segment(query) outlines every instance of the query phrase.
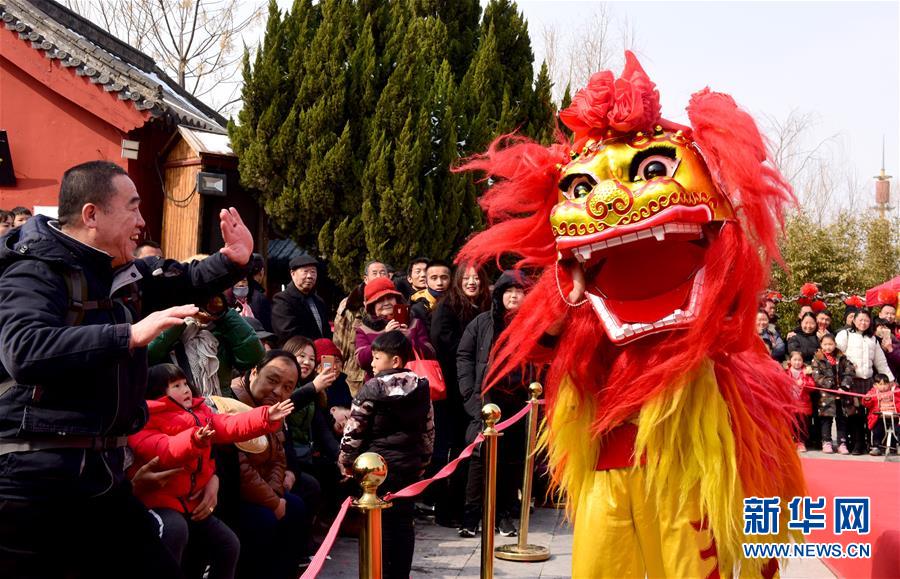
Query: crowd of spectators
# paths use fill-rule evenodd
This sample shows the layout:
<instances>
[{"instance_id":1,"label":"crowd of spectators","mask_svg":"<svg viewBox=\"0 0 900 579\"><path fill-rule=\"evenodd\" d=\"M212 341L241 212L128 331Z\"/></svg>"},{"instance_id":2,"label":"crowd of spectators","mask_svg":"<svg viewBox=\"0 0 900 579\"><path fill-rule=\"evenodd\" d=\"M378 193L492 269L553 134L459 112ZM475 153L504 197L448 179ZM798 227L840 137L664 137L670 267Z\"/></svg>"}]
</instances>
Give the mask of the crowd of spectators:
<instances>
[{"instance_id":1,"label":"crowd of spectators","mask_svg":"<svg viewBox=\"0 0 900 579\"><path fill-rule=\"evenodd\" d=\"M0 209L0 236L4 235L12 229L19 227L29 220L33 215L31 211L25 207L18 206L8 211Z\"/></svg>"},{"instance_id":2,"label":"crowd of spectators","mask_svg":"<svg viewBox=\"0 0 900 579\"><path fill-rule=\"evenodd\" d=\"M133 577L293 578L308 561L344 498L359 491L351 467L361 452L376 451L386 459L389 472L380 492L394 492L439 470L482 431L481 406L492 401L508 417L526 405L528 383L541 379L540 368L527 366L492 379L492 388L484 393L494 344L521 306L530 281L519 271L503 271L493 281L482 268L418 256L398 272L380 259L366 262L359 285L337 304L327 303L316 292L323 264L305 252L289 260L290 282L280 293L265 290L266 261L253 251L252 237L234 209L220 213L224 248L183 261L167 259L158 243L144 239L139 197L127 173L113 163L93 162L71 168L63 177L57 220L18 209L0 216L0 456L0 577L118 577L126 567ZM760 338L797 386L798 412L807 426L797 449L821 448L825 453L879 454L888 421L880 419L888 397L896 405L900 336L894 305L883 305L875 319L867 309L848 307L839 329L828 311L801 310L794 329L782 337L773 300L762 305L755 322ZM383 514L385 577L408 578L413 555L416 518L426 516L468 538L487 531L515 537L525 432L522 421L508 428L500 440L496 529L479 529L484 475L479 451L448 479L436 482L420 499L399 499ZM434 359L444 378L439 386L409 368Z\"/></svg>"},{"instance_id":3,"label":"crowd of spectators","mask_svg":"<svg viewBox=\"0 0 900 579\"><path fill-rule=\"evenodd\" d=\"M398 271L378 259L366 264L359 284L338 304L326 303L316 291L323 264L304 252L289 260L290 283L278 293L265 291L265 259L252 251L252 238L234 210L221 214L225 249L179 262L167 258L159 244L144 238L139 196L127 174L113 163L93 162L71 168L62 179L59 220L40 216L22 225L18 212L2 215L6 229L0 253L0 358L5 375L0 396L0 543L0 575L113 577L126 560L136 576L284 579L298 576L345 497L359 492L351 473L355 457L372 450L386 458L389 475L379 492L396 491L437 471L482 430L481 405L493 400L507 416L523 407L535 372L528 368L501 379L488 395L482 393L492 345L521 304L528 281L518 272L503 272L493 285L484 270L421 256ZM482 474L480 454L417 500L397 500L383 516L385 577L409 577L417 517L429 517L469 538L480 532ZM503 436L497 532L510 537L517 533L519 468L524 454L524 430L520 425ZM443 394L432 401L432 383L406 368L417 360L435 360L443 375ZM108 558L88 556L102 547Z\"/></svg>"},{"instance_id":4,"label":"crowd of spectators","mask_svg":"<svg viewBox=\"0 0 900 579\"><path fill-rule=\"evenodd\" d=\"M896 408L900 397L895 380L900 372L900 327L897 323L896 304L882 304L875 315L869 308L850 305L845 306L843 319L835 322L832 312L824 308L815 312L811 306L801 306L794 327L785 336L781 335L775 299L766 299L757 314L756 330L774 360L785 365L785 370L795 382L803 435L797 444L801 452L814 449L830 453L880 456L886 451L885 438L887 429L896 431Z\"/></svg>"}]
</instances>

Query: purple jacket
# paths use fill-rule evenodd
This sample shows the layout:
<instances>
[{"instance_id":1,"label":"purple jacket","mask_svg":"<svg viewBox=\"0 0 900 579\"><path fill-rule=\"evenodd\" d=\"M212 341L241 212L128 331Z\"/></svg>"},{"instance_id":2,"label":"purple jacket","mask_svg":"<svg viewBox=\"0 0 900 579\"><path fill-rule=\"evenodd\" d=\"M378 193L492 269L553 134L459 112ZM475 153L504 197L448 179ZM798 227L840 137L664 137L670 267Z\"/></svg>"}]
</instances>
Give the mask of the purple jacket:
<instances>
[{"instance_id":1,"label":"purple jacket","mask_svg":"<svg viewBox=\"0 0 900 579\"><path fill-rule=\"evenodd\" d=\"M360 368L364 369L366 374L365 381L371 380L373 376L371 365L373 360L372 345L376 338L385 331L382 324L372 324L383 327L378 331L367 325L374 321L366 315L361 325L356 330L355 344L357 360ZM435 359L435 351L429 340L425 326L420 319L413 318L407 330L401 330L408 338L417 354L424 359Z\"/></svg>"},{"instance_id":2,"label":"purple jacket","mask_svg":"<svg viewBox=\"0 0 900 579\"><path fill-rule=\"evenodd\" d=\"M900 340L897 339L896 335L892 334L891 338L892 344L892 352L888 352L883 349L886 360L889 367L896 380L900 380Z\"/></svg>"}]
</instances>

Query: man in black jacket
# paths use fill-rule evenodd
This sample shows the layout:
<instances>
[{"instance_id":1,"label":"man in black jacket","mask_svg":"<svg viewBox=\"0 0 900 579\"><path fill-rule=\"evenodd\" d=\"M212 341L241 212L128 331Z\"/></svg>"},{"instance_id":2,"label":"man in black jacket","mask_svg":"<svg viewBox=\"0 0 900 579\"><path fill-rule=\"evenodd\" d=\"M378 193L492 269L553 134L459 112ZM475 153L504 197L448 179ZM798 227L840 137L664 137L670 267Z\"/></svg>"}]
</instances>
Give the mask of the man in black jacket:
<instances>
[{"instance_id":1,"label":"man in black jacket","mask_svg":"<svg viewBox=\"0 0 900 579\"><path fill-rule=\"evenodd\" d=\"M303 336L313 340L321 338L332 339L332 332L329 322L329 312L323 300L314 293L317 280L318 263L315 258L307 254L302 254L292 258L289 264L292 283L283 291L274 296L272 307L272 327L279 339L284 342L294 336Z\"/></svg>"},{"instance_id":2,"label":"man in black jacket","mask_svg":"<svg viewBox=\"0 0 900 579\"><path fill-rule=\"evenodd\" d=\"M59 222L39 215L3 239L0 249L0 530L0 577L179 577L181 572L163 547L150 515L133 495L125 473L132 460L125 438L145 426L146 415L147 344L164 330L198 312L193 303L204 303L212 292L222 291L243 276L252 251L252 237L234 208L220 213L225 248L210 258L187 266L155 257L134 261L132 256L144 226L135 185L119 165L96 160L69 169L63 176L59 197Z\"/></svg>"}]
</instances>

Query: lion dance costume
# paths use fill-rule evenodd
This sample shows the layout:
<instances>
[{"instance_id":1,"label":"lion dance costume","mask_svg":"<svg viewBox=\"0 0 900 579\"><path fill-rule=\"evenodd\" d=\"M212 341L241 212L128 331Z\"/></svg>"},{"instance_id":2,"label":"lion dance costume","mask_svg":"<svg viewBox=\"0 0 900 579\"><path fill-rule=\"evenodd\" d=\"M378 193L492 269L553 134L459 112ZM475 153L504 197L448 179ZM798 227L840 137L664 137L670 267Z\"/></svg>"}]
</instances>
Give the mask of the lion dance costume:
<instances>
[{"instance_id":1,"label":"lion dance costume","mask_svg":"<svg viewBox=\"0 0 900 579\"><path fill-rule=\"evenodd\" d=\"M490 227L468 241L457 261L479 264L507 253L519 256L518 266L543 271L494 349L492 376L501 376L524 362L547 363L547 419L541 440L547 445L553 481L565 495L574 524L573 573L575 577L677 577L776 576L777 561L744 558L742 542L790 540L785 524L786 502L806 490L793 437L795 405L786 376L758 339L753 323L772 260L780 259L776 243L783 207L793 199L790 187L769 161L763 140L753 120L728 96L705 89L693 95L687 109L691 128L661 118L658 92L632 53L626 53L626 67L618 79L609 71L596 73L559 117L575 134L548 147L514 136L500 137L486 153L470 160L463 169L483 171L493 183L481 200ZM744 497L781 497L782 517L779 536L744 536ZM577 305L568 302L575 267L584 271L586 299ZM559 338L548 347L548 329L555 326Z\"/></svg>"}]
</instances>

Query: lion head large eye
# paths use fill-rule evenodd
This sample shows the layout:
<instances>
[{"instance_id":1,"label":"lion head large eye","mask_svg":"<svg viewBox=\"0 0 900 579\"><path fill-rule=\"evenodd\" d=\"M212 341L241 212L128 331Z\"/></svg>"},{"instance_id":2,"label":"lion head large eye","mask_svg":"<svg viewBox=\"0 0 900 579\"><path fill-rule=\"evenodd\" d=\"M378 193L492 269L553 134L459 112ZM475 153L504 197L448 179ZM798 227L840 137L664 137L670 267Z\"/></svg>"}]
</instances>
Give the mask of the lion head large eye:
<instances>
[{"instance_id":1,"label":"lion head large eye","mask_svg":"<svg viewBox=\"0 0 900 579\"><path fill-rule=\"evenodd\" d=\"M674 176L676 170L678 166L678 160L676 154L675 149L667 146L655 146L638 153L632 160L629 171L632 182L645 181L649 181L656 178Z\"/></svg>"},{"instance_id":2,"label":"lion head large eye","mask_svg":"<svg viewBox=\"0 0 900 579\"><path fill-rule=\"evenodd\" d=\"M574 175L564 184L563 195L570 200L576 200L586 198L591 192L595 185L594 179L587 175Z\"/></svg>"},{"instance_id":3,"label":"lion head large eye","mask_svg":"<svg viewBox=\"0 0 900 579\"><path fill-rule=\"evenodd\" d=\"M648 181L658 177L673 177L676 166L675 160L664 156L652 156L643 160L638 168L636 178Z\"/></svg>"}]
</instances>

